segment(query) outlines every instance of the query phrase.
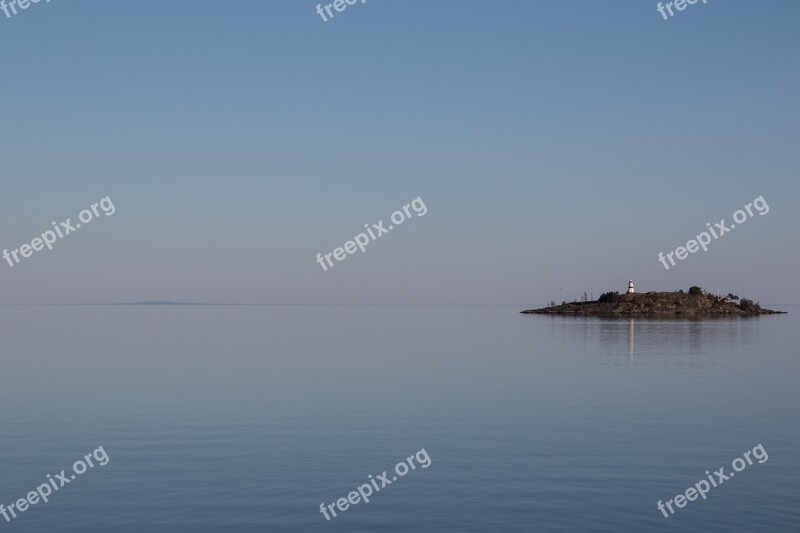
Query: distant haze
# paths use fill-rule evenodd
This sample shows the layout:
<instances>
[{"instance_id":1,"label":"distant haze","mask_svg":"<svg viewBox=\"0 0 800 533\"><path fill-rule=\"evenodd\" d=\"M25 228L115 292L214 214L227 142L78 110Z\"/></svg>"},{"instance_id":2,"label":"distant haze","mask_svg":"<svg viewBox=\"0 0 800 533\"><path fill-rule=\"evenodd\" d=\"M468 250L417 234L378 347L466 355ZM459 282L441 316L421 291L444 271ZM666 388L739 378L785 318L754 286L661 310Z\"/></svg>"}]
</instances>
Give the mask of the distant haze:
<instances>
[{"instance_id":1,"label":"distant haze","mask_svg":"<svg viewBox=\"0 0 800 533\"><path fill-rule=\"evenodd\" d=\"M315 4L299 2L147 2L50 2L0 21L4 84L0 249L15 249L104 196L112 197L117 210L15 266L0 262L0 303L79 303L122 302L515 304L528 308L625 288L632 278L639 291L688 289L691 284L772 304L800 303L797 206L800 202L797 152L800 82L797 2L715 2L664 21L651 2L482 2L436 1L370 2L324 23L314 11ZM421 195L429 210L325 272L314 260ZM671 251L762 194L770 208L667 271L658 261L658 253Z\"/></svg>"}]
</instances>

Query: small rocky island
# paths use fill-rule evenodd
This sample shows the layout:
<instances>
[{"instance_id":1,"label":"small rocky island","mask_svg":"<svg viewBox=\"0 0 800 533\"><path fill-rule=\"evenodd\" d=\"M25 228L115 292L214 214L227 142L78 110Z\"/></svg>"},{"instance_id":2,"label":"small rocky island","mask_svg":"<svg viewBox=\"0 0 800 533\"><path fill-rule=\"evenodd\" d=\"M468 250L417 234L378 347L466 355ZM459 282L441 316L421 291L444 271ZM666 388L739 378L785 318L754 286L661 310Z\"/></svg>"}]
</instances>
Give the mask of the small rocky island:
<instances>
[{"instance_id":1,"label":"small rocky island","mask_svg":"<svg viewBox=\"0 0 800 533\"><path fill-rule=\"evenodd\" d=\"M786 313L762 308L759 303L731 294L724 296L707 293L697 286L691 287L688 293L681 290L674 292L658 292L636 293L631 280L627 293L621 294L616 291L604 293L597 300L589 301L584 294L584 301L563 302L558 306L553 301L549 307L522 311L522 313L547 314L558 315L635 317L648 316L666 317L670 316L693 317L726 316L753 316L767 314L784 314Z\"/></svg>"}]
</instances>

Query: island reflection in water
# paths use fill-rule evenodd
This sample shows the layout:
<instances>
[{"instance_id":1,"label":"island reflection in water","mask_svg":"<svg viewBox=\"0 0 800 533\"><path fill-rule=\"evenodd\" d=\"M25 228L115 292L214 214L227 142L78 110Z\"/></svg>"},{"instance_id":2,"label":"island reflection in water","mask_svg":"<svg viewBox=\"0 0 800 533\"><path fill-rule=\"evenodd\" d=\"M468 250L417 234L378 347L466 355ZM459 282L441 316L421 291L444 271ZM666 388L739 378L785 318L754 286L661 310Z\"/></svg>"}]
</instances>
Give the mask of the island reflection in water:
<instances>
[{"instance_id":1,"label":"island reflection in water","mask_svg":"<svg viewBox=\"0 0 800 533\"><path fill-rule=\"evenodd\" d=\"M549 316L553 326L560 335L569 336L575 341L586 344L588 352L595 352L599 345L603 354L607 356L609 364L634 363L637 351L652 360L667 358L670 364L681 364L704 365L701 355L722 349L732 349L753 344L758 337L761 317L697 317L681 319L653 317L643 318L584 317L574 316ZM625 355L625 360L620 360L619 355Z\"/></svg>"}]
</instances>

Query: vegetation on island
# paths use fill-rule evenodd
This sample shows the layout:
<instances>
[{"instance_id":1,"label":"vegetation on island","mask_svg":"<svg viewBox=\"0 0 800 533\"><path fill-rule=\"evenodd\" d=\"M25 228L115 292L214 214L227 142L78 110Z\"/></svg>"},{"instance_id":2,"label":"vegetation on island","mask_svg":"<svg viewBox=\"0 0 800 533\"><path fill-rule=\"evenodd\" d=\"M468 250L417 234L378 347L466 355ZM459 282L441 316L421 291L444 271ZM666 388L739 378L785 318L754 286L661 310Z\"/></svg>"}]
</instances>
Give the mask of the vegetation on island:
<instances>
[{"instance_id":1,"label":"vegetation on island","mask_svg":"<svg viewBox=\"0 0 800 533\"><path fill-rule=\"evenodd\" d=\"M617 291L612 291L601 294L597 300L589 300L585 292L580 301L564 302L559 305L552 301L548 307L522 311L524 313L572 315L640 316L647 315L673 316L677 315L694 316L752 316L766 314L780 314L785 313L762 308L758 302L730 293L726 296L706 292L698 286L693 286L687 291L667 292L627 293L621 294Z\"/></svg>"}]
</instances>

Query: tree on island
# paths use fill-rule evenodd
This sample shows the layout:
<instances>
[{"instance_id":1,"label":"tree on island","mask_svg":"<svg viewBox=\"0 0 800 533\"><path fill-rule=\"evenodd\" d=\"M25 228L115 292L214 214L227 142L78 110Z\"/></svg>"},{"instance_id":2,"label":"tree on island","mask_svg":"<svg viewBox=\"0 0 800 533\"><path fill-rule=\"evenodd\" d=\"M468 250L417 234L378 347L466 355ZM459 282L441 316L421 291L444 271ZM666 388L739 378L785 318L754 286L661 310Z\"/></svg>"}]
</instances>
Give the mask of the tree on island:
<instances>
[{"instance_id":1,"label":"tree on island","mask_svg":"<svg viewBox=\"0 0 800 533\"><path fill-rule=\"evenodd\" d=\"M761 308L760 304L749 299L745 298L740 301L739 308L746 312L760 312Z\"/></svg>"},{"instance_id":2,"label":"tree on island","mask_svg":"<svg viewBox=\"0 0 800 533\"><path fill-rule=\"evenodd\" d=\"M702 289L698 286L691 286L689 290L689 294L692 295L703 295L704 293Z\"/></svg>"},{"instance_id":3,"label":"tree on island","mask_svg":"<svg viewBox=\"0 0 800 533\"><path fill-rule=\"evenodd\" d=\"M612 301L618 297L620 292L616 291L612 291L601 294L597 301L600 302L608 302Z\"/></svg>"}]
</instances>

